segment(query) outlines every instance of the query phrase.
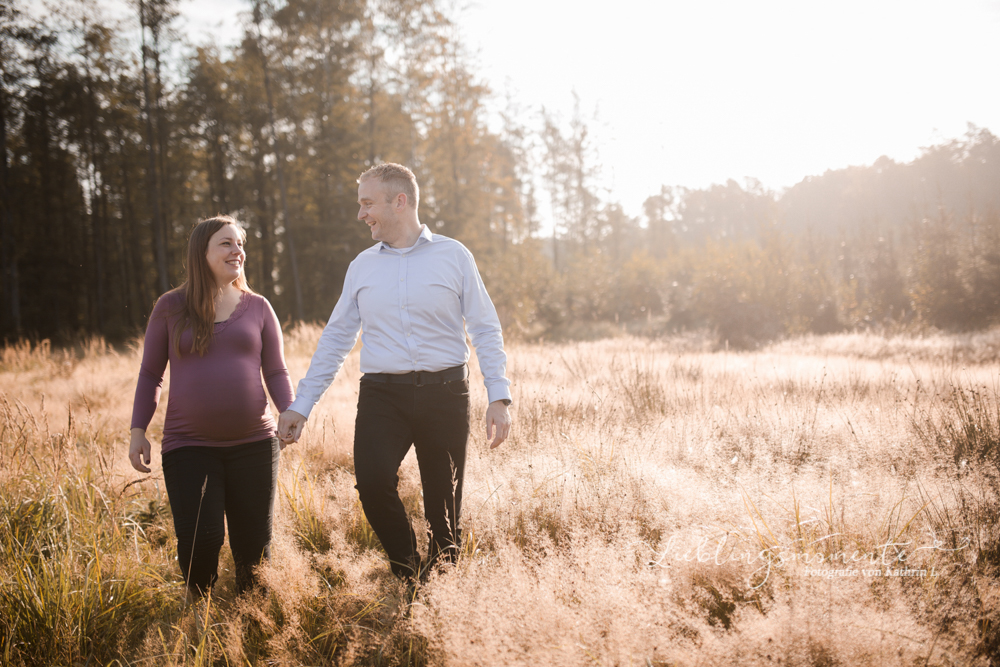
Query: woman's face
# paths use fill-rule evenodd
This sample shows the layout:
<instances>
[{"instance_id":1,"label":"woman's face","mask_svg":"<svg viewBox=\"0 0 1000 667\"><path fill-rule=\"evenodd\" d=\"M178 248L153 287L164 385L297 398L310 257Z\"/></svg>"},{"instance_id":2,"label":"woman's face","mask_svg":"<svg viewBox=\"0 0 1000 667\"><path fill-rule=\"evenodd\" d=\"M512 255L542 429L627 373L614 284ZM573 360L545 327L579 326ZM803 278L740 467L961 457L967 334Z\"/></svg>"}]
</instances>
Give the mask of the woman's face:
<instances>
[{"instance_id":1,"label":"woman's face","mask_svg":"<svg viewBox=\"0 0 1000 667\"><path fill-rule=\"evenodd\" d=\"M218 287L230 284L238 278L243 268L246 256L243 247L243 235L235 226L228 224L221 228L210 238L206 254L207 263Z\"/></svg>"}]
</instances>

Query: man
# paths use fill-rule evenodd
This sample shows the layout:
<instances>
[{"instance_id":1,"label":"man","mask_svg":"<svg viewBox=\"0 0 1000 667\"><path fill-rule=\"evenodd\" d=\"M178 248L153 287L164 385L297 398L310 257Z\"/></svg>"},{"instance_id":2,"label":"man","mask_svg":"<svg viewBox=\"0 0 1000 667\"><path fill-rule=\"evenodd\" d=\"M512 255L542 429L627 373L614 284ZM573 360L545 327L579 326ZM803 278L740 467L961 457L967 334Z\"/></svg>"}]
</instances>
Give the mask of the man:
<instances>
[{"instance_id":1,"label":"man","mask_svg":"<svg viewBox=\"0 0 1000 667\"><path fill-rule=\"evenodd\" d=\"M467 441L470 429L466 329L476 349L490 402L484 419L491 450L506 440L511 424L508 407L511 401L501 327L470 252L460 242L433 233L418 220L419 189L414 174L405 166L388 163L367 170L358 180L359 219L368 225L377 244L359 254L349 266L341 295L324 330L306 376L298 385L297 398L279 418L279 436L286 442L296 442L313 407L331 383L362 330L361 378L354 446L356 483L364 513L387 553L393 573L408 581L421 571L416 538L397 491L399 466L412 444L415 448L421 477L426 519L430 525L428 563L455 557L460 543L459 521Z\"/></svg>"}]
</instances>

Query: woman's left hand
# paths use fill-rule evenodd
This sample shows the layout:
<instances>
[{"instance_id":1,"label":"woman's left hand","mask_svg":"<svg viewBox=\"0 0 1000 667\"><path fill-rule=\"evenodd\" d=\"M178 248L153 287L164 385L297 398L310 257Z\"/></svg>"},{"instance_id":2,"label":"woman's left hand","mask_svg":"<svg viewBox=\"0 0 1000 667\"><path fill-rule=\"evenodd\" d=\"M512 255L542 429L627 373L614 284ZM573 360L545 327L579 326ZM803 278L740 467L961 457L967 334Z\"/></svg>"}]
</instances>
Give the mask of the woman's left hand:
<instances>
[{"instance_id":1,"label":"woman's left hand","mask_svg":"<svg viewBox=\"0 0 1000 667\"><path fill-rule=\"evenodd\" d=\"M284 445L292 444L297 442L301 436L302 431L307 421L306 417L292 410L286 410L279 415L277 427L277 435Z\"/></svg>"}]
</instances>

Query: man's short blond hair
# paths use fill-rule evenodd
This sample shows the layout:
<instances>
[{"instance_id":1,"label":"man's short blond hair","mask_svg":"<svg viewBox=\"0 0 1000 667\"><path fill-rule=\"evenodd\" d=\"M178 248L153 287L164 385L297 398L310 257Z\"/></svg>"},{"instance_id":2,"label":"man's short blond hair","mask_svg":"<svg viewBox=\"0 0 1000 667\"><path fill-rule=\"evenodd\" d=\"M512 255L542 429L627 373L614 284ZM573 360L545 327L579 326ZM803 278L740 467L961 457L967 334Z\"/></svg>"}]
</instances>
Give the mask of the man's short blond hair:
<instances>
[{"instance_id":1,"label":"man's short blond hair","mask_svg":"<svg viewBox=\"0 0 1000 667\"><path fill-rule=\"evenodd\" d=\"M419 200L419 187L415 176L411 170L405 166L395 163L385 163L370 168L361 174L357 181L359 183L375 178L384 186L387 193L387 199L391 200L396 195L400 193L406 194L409 205L416 210Z\"/></svg>"}]
</instances>

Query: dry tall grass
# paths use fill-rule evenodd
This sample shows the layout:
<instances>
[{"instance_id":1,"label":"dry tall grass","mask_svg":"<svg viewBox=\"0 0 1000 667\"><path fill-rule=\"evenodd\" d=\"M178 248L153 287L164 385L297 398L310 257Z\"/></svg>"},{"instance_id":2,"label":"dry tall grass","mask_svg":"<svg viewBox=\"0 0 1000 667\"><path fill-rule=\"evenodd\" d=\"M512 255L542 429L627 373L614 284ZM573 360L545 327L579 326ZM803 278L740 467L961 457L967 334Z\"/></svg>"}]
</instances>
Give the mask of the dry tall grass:
<instances>
[{"instance_id":1,"label":"dry tall grass","mask_svg":"<svg viewBox=\"0 0 1000 667\"><path fill-rule=\"evenodd\" d=\"M353 489L351 445L359 371L357 353L313 414L303 440L283 454L273 560L262 569L269 596L237 600L231 572L225 572L213 600L184 608L168 507L155 456L153 476L139 477L126 462L127 428L140 351L115 352L95 340L70 353L22 345L0 352L0 654L4 664L831 665L989 665L1000 651L1000 406L993 334L981 338L881 339L860 335L794 340L752 353L709 352L689 342L618 339L570 345L519 345L510 350L516 429L503 448L488 453L483 432L476 430L467 470L463 553L456 566L432 576L412 605L390 574ZM292 380L304 375L319 329L304 326L286 336ZM418 472L411 454L401 471L401 494L415 517L421 516ZM475 382L474 413L486 408L481 384ZM162 423L162 407L150 429L154 439Z\"/></svg>"}]
</instances>

